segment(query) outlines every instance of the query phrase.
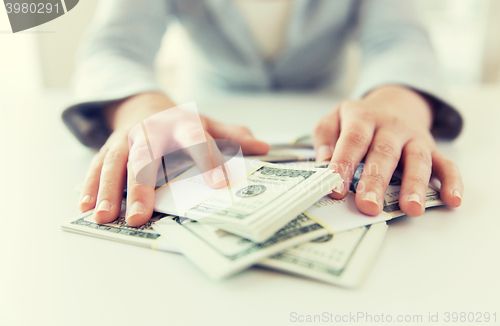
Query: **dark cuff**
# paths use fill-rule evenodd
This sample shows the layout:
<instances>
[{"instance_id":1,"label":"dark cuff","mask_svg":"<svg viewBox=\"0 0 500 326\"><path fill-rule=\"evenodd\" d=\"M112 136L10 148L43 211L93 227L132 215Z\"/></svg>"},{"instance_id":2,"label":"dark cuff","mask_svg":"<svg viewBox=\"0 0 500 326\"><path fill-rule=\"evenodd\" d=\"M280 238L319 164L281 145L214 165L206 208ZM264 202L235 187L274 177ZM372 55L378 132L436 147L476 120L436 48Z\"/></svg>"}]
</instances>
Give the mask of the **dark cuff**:
<instances>
[{"instance_id":1,"label":"dark cuff","mask_svg":"<svg viewBox=\"0 0 500 326\"><path fill-rule=\"evenodd\" d=\"M453 106L434 96L424 92L416 90L427 99L432 106L434 113L434 118L431 130L432 135L437 139L446 140L452 140L458 137L463 127L463 120L461 115Z\"/></svg>"},{"instance_id":2,"label":"dark cuff","mask_svg":"<svg viewBox=\"0 0 500 326\"><path fill-rule=\"evenodd\" d=\"M62 118L65 124L68 128L83 145L93 148L98 149L105 143L111 132L104 120L102 113L103 108L111 101L104 101L102 102L93 102L74 105L66 109L62 114Z\"/></svg>"}]
</instances>

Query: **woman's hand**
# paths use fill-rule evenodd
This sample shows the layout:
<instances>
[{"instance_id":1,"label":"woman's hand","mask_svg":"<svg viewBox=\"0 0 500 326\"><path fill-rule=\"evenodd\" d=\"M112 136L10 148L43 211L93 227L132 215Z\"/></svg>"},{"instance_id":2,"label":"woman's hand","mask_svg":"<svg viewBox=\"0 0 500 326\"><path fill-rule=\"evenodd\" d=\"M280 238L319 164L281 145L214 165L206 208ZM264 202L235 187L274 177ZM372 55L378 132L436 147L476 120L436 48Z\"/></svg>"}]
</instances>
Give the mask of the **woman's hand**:
<instances>
[{"instance_id":1,"label":"woman's hand","mask_svg":"<svg viewBox=\"0 0 500 326\"><path fill-rule=\"evenodd\" d=\"M403 212L410 216L418 216L424 213L427 187L432 173L441 181L441 198L447 206L456 207L461 205L464 188L458 167L450 160L436 150L436 146L430 131L433 119L432 106L421 96L412 90L398 86L384 86L373 91L360 101L345 101L319 122L314 133L314 146L318 161L331 160L329 167L340 173L345 182L334 190L330 196L335 199L342 199L347 193L354 173L361 160L366 156L364 169L356 191L356 205L361 212L370 215L377 215L382 211L386 189L397 166L401 163L403 170L402 184L399 196L399 205Z\"/></svg>"},{"instance_id":2,"label":"woman's hand","mask_svg":"<svg viewBox=\"0 0 500 326\"><path fill-rule=\"evenodd\" d=\"M94 218L97 223L109 223L119 216L124 186L127 181L127 205L126 220L130 226L139 226L147 222L152 215L154 203L154 185L137 181L133 171L137 166L141 167L145 158L150 159L150 148L144 136L140 131L134 136L136 130L142 131L140 123L145 121L150 130L164 130L164 132L152 132L148 134L151 144L161 144L153 152L163 150L168 147L173 148L185 148L191 144L195 144L212 139L230 139L239 142L245 154L264 155L269 149L269 145L255 139L246 127L221 124L203 116L198 120L178 110L166 110L176 106L164 94L151 92L137 95L111 105L104 112L105 118L109 126L113 131L105 144L91 162L84 184L79 205L80 211L85 212L95 207ZM226 178L215 170L203 173L204 180L212 187L217 188L226 186ZM210 157L202 153L188 152L199 166L206 159L210 165ZM155 170L151 180L156 181L156 168ZM159 116L159 119L147 119L154 115ZM157 158L164 154L156 153ZM194 123L201 120L201 125ZM219 151L213 148L210 150ZM147 121L152 121L149 125Z\"/></svg>"}]
</instances>

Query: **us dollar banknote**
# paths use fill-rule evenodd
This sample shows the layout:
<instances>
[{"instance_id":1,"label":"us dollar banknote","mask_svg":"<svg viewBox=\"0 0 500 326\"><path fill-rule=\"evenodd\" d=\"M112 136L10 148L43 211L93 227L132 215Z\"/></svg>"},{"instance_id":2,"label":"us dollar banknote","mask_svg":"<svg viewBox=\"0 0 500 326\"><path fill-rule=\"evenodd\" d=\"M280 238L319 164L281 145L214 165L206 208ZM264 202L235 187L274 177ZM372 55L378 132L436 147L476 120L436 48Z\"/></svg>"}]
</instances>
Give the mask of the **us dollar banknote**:
<instances>
[{"instance_id":1,"label":"us dollar banknote","mask_svg":"<svg viewBox=\"0 0 500 326\"><path fill-rule=\"evenodd\" d=\"M61 229L65 231L103 239L140 246L168 252L180 253L171 243L152 228L152 225L156 222L167 216L166 214L154 212L149 222L139 227L132 227L127 224L125 220L125 203L123 203L120 215L115 221L107 224L99 224L94 221L93 216L94 209L82 214L74 220L65 223L61 225Z\"/></svg>"},{"instance_id":2,"label":"us dollar banknote","mask_svg":"<svg viewBox=\"0 0 500 326\"><path fill-rule=\"evenodd\" d=\"M256 242L264 242L285 225L323 196L329 193L342 180L339 174L327 169L319 169L312 167L297 168L276 164L245 160L247 173L244 178L235 179L229 186L219 190L209 189L195 167L191 170L180 176L180 182L175 181L156 192L155 209L164 213L196 220L200 223L212 225L229 232Z\"/></svg>"},{"instance_id":3,"label":"us dollar banknote","mask_svg":"<svg viewBox=\"0 0 500 326\"><path fill-rule=\"evenodd\" d=\"M394 185L389 187L386 193L383 212L376 216L368 216L360 213L356 205L354 193L348 193L344 199L338 200L325 196L310 207L306 211L309 215L317 219L323 226L328 228L333 233L338 233L364 226L393 219L405 215L399 207L399 194L400 186ZM430 186L427 191L426 208L438 206L445 204L439 199L439 192Z\"/></svg>"},{"instance_id":4,"label":"us dollar banknote","mask_svg":"<svg viewBox=\"0 0 500 326\"><path fill-rule=\"evenodd\" d=\"M396 171L392 177L384 198L384 206L383 211L387 214L394 218L405 215L401 210L399 206L399 196L401 185L402 180L400 171ZM440 193L438 188L429 183L426 193L425 203L425 207L428 208L445 205L443 201L440 198Z\"/></svg>"},{"instance_id":5,"label":"us dollar banknote","mask_svg":"<svg viewBox=\"0 0 500 326\"><path fill-rule=\"evenodd\" d=\"M383 212L377 216L367 216L359 212L356 206L354 192L349 192L344 199L340 200L333 199L328 196L324 196L312 205L305 211L310 216L317 219L324 227L328 228L331 233L339 233L375 223L387 221L391 219L405 215L401 210L399 206L399 194L401 186L402 172L398 170L395 170L385 194ZM425 204L426 208L444 205L440 198L440 194L436 187L429 183ZM296 168L304 167L327 168L330 162L296 162L285 164L288 166L293 166ZM362 168L361 163L355 174L351 188L355 190L361 176Z\"/></svg>"},{"instance_id":6,"label":"us dollar banknote","mask_svg":"<svg viewBox=\"0 0 500 326\"><path fill-rule=\"evenodd\" d=\"M399 206L399 197L402 180L402 172L400 169L396 169L392 176L384 197L384 206L383 211L391 217L393 218L405 215L401 210ZM437 187L429 183L426 193L425 206L427 208L445 205L440 198L440 193ZM361 177L365 164L363 160L358 166L354 174L350 189L351 191L355 193L361 178Z\"/></svg>"},{"instance_id":7,"label":"us dollar banknote","mask_svg":"<svg viewBox=\"0 0 500 326\"><path fill-rule=\"evenodd\" d=\"M184 222L178 217L171 219L162 219L154 224L153 228L167 238L189 259L204 272L213 279L222 279L245 269L268 257L293 246L327 235L328 231L304 214L300 214L263 243L256 243L212 226L192 221Z\"/></svg>"},{"instance_id":8,"label":"us dollar banknote","mask_svg":"<svg viewBox=\"0 0 500 326\"><path fill-rule=\"evenodd\" d=\"M384 221L373 225L359 228L333 235L328 235L283 251L260 262L261 266L302 276L341 286L353 288L361 285L377 255L388 227Z\"/></svg>"}]
</instances>

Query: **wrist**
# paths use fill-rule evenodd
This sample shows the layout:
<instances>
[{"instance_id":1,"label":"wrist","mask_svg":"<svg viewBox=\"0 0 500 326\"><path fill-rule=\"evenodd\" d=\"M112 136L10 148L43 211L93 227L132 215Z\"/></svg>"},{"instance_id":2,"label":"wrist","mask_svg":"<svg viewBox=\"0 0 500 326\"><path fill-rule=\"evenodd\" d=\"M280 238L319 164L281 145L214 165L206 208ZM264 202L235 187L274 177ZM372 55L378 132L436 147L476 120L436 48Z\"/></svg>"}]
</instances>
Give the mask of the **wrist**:
<instances>
[{"instance_id":1,"label":"wrist","mask_svg":"<svg viewBox=\"0 0 500 326\"><path fill-rule=\"evenodd\" d=\"M362 100L375 107L380 106L388 107L403 112L411 117L415 121L420 121L425 124L428 129L430 129L434 120L434 112L432 99L424 94L407 87L396 85L386 85L375 89L368 93Z\"/></svg>"},{"instance_id":2,"label":"wrist","mask_svg":"<svg viewBox=\"0 0 500 326\"><path fill-rule=\"evenodd\" d=\"M175 106L175 104L164 94L157 92L147 92L143 93L137 94L122 100L111 103L104 109L103 114L104 119L109 128L113 131L120 129L129 129L141 121L150 116L167 109Z\"/></svg>"}]
</instances>

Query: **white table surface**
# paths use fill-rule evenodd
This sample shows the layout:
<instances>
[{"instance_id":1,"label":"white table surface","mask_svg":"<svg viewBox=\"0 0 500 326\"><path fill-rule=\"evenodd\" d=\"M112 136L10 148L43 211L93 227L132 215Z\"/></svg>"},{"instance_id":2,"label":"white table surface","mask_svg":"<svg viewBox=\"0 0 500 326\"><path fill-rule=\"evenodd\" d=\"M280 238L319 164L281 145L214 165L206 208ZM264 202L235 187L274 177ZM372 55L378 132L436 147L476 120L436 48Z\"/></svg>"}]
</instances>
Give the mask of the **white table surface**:
<instances>
[{"instance_id":1,"label":"white table surface","mask_svg":"<svg viewBox=\"0 0 500 326\"><path fill-rule=\"evenodd\" d=\"M66 94L43 94L39 96L5 96L0 99L1 114L0 147L0 213L2 225L0 240L0 325L292 325L290 314L345 314L363 312L396 316L422 314L425 322L429 313L438 313L442 322L445 312L495 312L500 325L500 215L496 206L499 202L500 87L483 88L454 90L453 97L462 110L466 122L464 131L456 142L439 144L440 149L455 160L462 170L466 187L463 206L459 209L437 208L418 218L401 218L391 223L379 256L364 285L359 290L349 290L277 272L254 268L222 282L212 282L182 256L63 232L59 227L61 223L77 216L76 207L79 195L74 189L83 179L93 153L79 144L61 124L59 115L68 98ZM222 121L233 122L244 121L258 135L285 139L312 130L316 120L335 104L328 96L284 95L276 97L250 97L198 102L199 109Z\"/></svg>"}]
</instances>

